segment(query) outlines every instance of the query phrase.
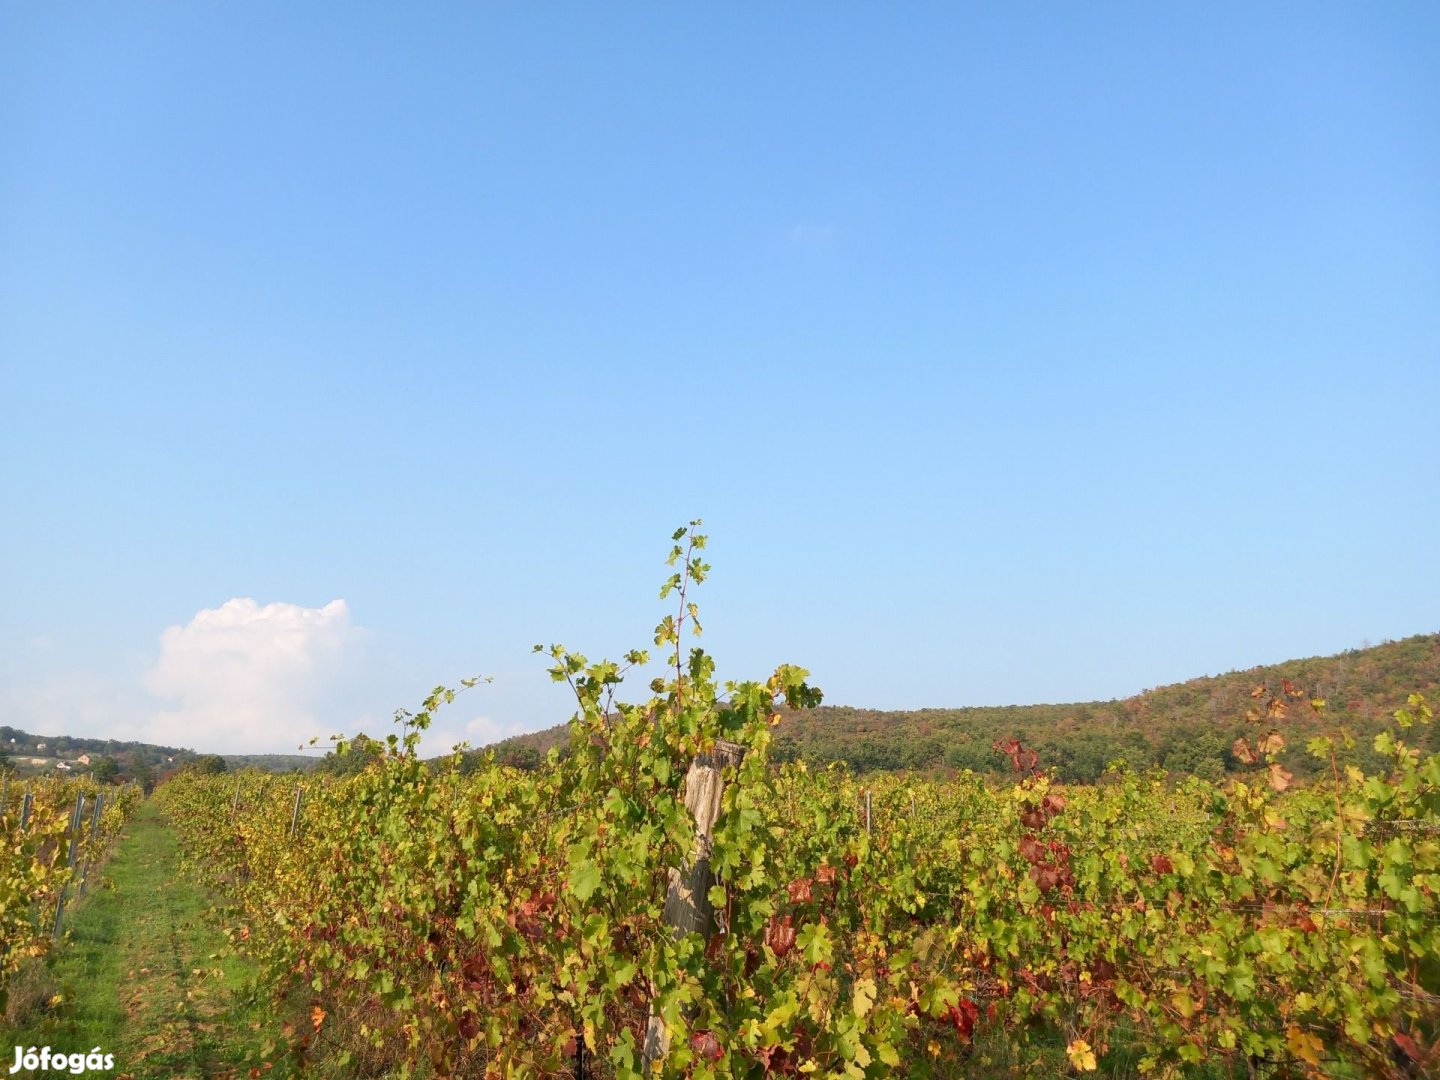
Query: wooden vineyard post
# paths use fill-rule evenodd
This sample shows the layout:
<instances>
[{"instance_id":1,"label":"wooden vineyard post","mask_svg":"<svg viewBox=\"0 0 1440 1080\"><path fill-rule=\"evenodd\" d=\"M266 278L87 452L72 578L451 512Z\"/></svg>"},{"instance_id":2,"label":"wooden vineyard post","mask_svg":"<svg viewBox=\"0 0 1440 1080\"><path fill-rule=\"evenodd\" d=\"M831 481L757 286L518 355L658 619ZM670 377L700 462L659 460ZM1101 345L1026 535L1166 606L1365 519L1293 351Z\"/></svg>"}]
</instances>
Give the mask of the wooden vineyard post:
<instances>
[{"instance_id":1,"label":"wooden vineyard post","mask_svg":"<svg viewBox=\"0 0 1440 1080\"><path fill-rule=\"evenodd\" d=\"M868 836L872 833L872 794L868 789L865 794L865 830Z\"/></svg>"},{"instance_id":2,"label":"wooden vineyard post","mask_svg":"<svg viewBox=\"0 0 1440 1080\"><path fill-rule=\"evenodd\" d=\"M68 867L73 875L80 842L80 832L82 827L85 795L82 793L77 795L76 806L70 822L68 856ZM68 880L62 883L57 899L52 932L52 937L58 939L61 933L63 910L68 884Z\"/></svg>"},{"instance_id":3,"label":"wooden vineyard post","mask_svg":"<svg viewBox=\"0 0 1440 1080\"><path fill-rule=\"evenodd\" d=\"M706 942L716 930L714 911L708 895L714 881L710 863L712 830L720 813L724 788L723 770L725 766L738 766L744 758L745 747L718 739L713 750L699 755L692 761L684 782L684 803L695 821L696 845L690 861L682 867L670 869L664 920L678 938L689 932L699 933ZM643 1051L647 1071L669 1052L669 1035L663 1018L655 1012L652 1002Z\"/></svg>"},{"instance_id":4,"label":"wooden vineyard post","mask_svg":"<svg viewBox=\"0 0 1440 1080\"><path fill-rule=\"evenodd\" d=\"M71 841L68 855L69 865L73 867L76 858L78 837L83 821L84 808L86 797L84 793L77 794L76 806L71 820L70 833Z\"/></svg>"},{"instance_id":5,"label":"wooden vineyard post","mask_svg":"<svg viewBox=\"0 0 1440 1080\"><path fill-rule=\"evenodd\" d=\"M90 834L91 848L95 847L99 832L99 827L103 810L104 796L103 792L97 795L94 808L91 818ZM86 857L82 867L78 889L78 894L83 896L88 882L88 870L93 852L87 851Z\"/></svg>"},{"instance_id":6,"label":"wooden vineyard post","mask_svg":"<svg viewBox=\"0 0 1440 1080\"><path fill-rule=\"evenodd\" d=\"M293 840L297 831L302 799L302 789L298 785L295 794L294 802L289 830L289 838Z\"/></svg>"},{"instance_id":7,"label":"wooden vineyard post","mask_svg":"<svg viewBox=\"0 0 1440 1080\"><path fill-rule=\"evenodd\" d=\"M23 833L27 828L33 805L33 796L27 783L23 796L21 805L20 830Z\"/></svg>"}]
</instances>

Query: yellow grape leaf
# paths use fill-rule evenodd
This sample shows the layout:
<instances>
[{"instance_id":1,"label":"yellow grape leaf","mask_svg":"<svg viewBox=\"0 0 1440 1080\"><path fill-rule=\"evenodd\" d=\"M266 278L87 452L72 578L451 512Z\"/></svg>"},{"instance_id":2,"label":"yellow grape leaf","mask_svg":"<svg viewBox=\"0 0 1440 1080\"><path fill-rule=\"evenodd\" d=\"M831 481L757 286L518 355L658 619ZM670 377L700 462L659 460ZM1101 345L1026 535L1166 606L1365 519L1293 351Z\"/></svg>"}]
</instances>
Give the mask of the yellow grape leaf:
<instances>
[{"instance_id":1,"label":"yellow grape leaf","mask_svg":"<svg viewBox=\"0 0 1440 1080\"><path fill-rule=\"evenodd\" d=\"M1319 1065L1320 1055L1324 1048L1324 1044L1318 1036L1304 1031L1298 1027L1292 1026L1287 1031L1287 1047L1300 1059L1312 1065Z\"/></svg>"},{"instance_id":2,"label":"yellow grape leaf","mask_svg":"<svg viewBox=\"0 0 1440 1080\"><path fill-rule=\"evenodd\" d=\"M321 1007L317 1005L311 1009L311 1021L314 1029L318 1031L327 1015L326 1011Z\"/></svg>"},{"instance_id":3,"label":"yellow grape leaf","mask_svg":"<svg viewBox=\"0 0 1440 1080\"><path fill-rule=\"evenodd\" d=\"M1082 1039L1073 1040L1067 1047L1066 1052L1071 1064L1077 1071L1095 1071L1098 1067L1096 1055L1088 1043Z\"/></svg>"},{"instance_id":4,"label":"yellow grape leaf","mask_svg":"<svg viewBox=\"0 0 1440 1080\"><path fill-rule=\"evenodd\" d=\"M856 982L854 986L852 1002L855 1015L862 1018L870 1011L873 1006L876 996L876 985L872 978L864 978Z\"/></svg>"}]
</instances>

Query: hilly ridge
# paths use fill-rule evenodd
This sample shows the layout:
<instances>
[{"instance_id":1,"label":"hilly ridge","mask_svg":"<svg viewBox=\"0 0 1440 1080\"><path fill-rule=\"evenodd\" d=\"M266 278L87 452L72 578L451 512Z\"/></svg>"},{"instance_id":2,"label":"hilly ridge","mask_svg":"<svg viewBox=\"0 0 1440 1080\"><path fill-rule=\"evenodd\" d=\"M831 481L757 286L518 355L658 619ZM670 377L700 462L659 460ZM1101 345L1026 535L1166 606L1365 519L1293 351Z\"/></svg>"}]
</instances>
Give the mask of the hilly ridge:
<instances>
[{"instance_id":1,"label":"hilly ridge","mask_svg":"<svg viewBox=\"0 0 1440 1080\"><path fill-rule=\"evenodd\" d=\"M1368 735L1415 691L1433 699L1440 694L1440 634L1432 632L1327 656L1290 660L1149 689L1123 699L1058 704L883 710L828 705L783 715L773 753L779 760L800 758L816 764L843 761L856 770L945 770L1004 771L1004 758L992 748L997 739L1017 738L1039 750L1042 764L1054 768L1063 780L1092 781L1117 757L1140 769L1158 765L1170 771L1217 778L1241 765L1232 748L1235 740L1278 728L1288 737L1285 765L1303 776L1320 767L1303 749L1306 738L1344 728L1358 739L1344 759L1364 764L1370 755ZM562 725L493 744L497 756L523 767L536 764L551 747L566 745L567 729ZM1261 700L1279 699L1277 710L1253 719L1257 688L1265 688ZM1312 698L1326 703L1318 712L1308 704ZM1283 694L1284 679L1296 693Z\"/></svg>"}]
</instances>

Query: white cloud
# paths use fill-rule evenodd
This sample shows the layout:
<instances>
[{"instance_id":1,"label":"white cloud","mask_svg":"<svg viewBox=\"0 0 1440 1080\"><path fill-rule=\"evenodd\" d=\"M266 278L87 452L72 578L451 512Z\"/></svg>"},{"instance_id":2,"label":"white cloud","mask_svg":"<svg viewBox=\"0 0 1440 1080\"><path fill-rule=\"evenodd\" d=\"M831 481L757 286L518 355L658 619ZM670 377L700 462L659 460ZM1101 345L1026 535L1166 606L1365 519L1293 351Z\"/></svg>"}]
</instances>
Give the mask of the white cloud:
<instances>
[{"instance_id":1,"label":"white cloud","mask_svg":"<svg viewBox=\"0 0 1440 1080\"><path fill-rule=\"evenodd\" d=\"M401 729L391 721L395 705L417 710L426 690L455 673L410 660L397 660L394 640L356 626L344 599L313 608L290 603L259 604L253 599L237 598L196 613L187 622L164 629L150 650L132 652L103 672L56 666L44 671L29 652L0 650L0 661L11 660L17 679L0 666L0 722L34 733L134 740L220 753L292 753L316 736L322 753L331 734L363 732L380 739ZM504 670L436 713L432 727L421 736L421 754L445 754L458 742L480 748L514 735L564 722L575 709L567 687L556 686L525 650L525 665Z\"/></svg>"},{"instance_id":2,"label":"white cloud","mask_svg":"<svg viewBox=\"0 0 1440 1080\"><path fill-rule=\"evenodd\" d=\"M154 696L171 701L173 706L148 718L141 736L148 741L213 751L241 753L290 752L313 736L327 736L314 712L338 676L345 653L357 634L346 602L340 598L316 609L288 603L257 604L252 598L234 598L216 608L200 610L186 625L169 627L161 634L159 659L145 676L145 686Z\"/></svg>"},{"instance_id":3,"label":"white cloud","mask_svg":"<svg viewBox=\"0 0 1440 1080\"><path fill-rule=\"evenodd\" d=\"M480 740L490 741L495 738L501 738L505 736L498 733L503 729L493 718L486 716L477 716L466 723L465 728L466 737L473 741Z\"/></svg>"}]
</instances>

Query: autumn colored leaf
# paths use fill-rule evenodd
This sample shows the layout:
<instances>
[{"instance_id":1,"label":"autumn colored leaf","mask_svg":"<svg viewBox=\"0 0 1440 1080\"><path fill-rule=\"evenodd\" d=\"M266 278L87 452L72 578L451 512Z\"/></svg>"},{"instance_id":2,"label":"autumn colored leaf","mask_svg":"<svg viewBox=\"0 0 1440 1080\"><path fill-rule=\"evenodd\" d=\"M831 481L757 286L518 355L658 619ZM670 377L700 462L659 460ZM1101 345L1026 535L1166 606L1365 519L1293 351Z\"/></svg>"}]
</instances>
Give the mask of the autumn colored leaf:
<instances>
[{"instance_id":1,"label":"autumn colored leaf","mask_svg":"<svg viewBox=\"0 0 1440 1080\"><path fill-rule=\"evenodd\" d=\"M790 952L795 945L796 937L796 930L793 924L792 917L788 915L778 919L772 919L766 928L765 935L766 944L772 949L778 958L782 958Z\"/></svg>"},{"instance_id":2,"label":"autumn colored leaf","mask_svg":"<svg viewBox=\"0 0 1440 1080\"><path fill-rule=\"evenodd\" d=\"M690 1038L690 1045L695 1054L703 1060L711 1062L718 1062L724 1055L723 1048L712 1032L706 1030L693 1033Z\"/></svg>"},{"instance_id":3,"label":"autumn colored leaf","mask_svg":"<svg viewBox=\"0 0 1440 1080\"><path fill-rule=\"evenodd\" d=\"M1396 1032L1393 1037L1396 1046L1413 1061L1419 1061L1423 1058L1421 1052L1411 1036L1403 1032Z\"/></svg>"},{"instance_id":4,"label":"autumn colored leaf","mask_svg":"<svg viewBox=\"0 0 1440 1080\"><path fill-rule=\"evenodd\" d=\"M1072 1066L1078 1071L1095 1071L1098 1067L1096 1054L1088 1042L1082 1039L1076 1039L1067 1045L1066 1052Z\"/></svg>"},{"instance_id":5,"label":"autumn colored leaf","mask_svg":"<svg viewBox=\"0 0 1440 1080\"><path fill-rule=\"evenodd\" d=\"M979 1017L979 1008L973 1000L967 998L962 1000L957 1004L950 1006L947 1013L949 1020L959 1034L965 1039L969 1040L973 1034L974 1027Z\"/></svg>"},{"instance_id":6,"label":"autumn colored leaf","mask_svg":"<svg viewBox=\"0 0 1440 1080\"><path fill-rule=\"evenodd\" d=\"M1287 1046L1295 1056L1311 1065L1318 1065L1320 1061L1320 1056L1324 1049L1324 1043L1319 1037L1296 1026L1292 1026L1287 1029L1286 1038Z\"/></svg>"},{"instance_id":7,"label":"autumn colored leaf","mask_svg":"<svg viewBox=\"0 0 1440 1080\"><path fill-rule=\"evenodd\" d=\"M1269 766L1268 773L1269 783L1277 792L1283 792L1289 788L1293 780L1293 775L1277 763L1273 763Z\"/></svg>"}]
</instances>

